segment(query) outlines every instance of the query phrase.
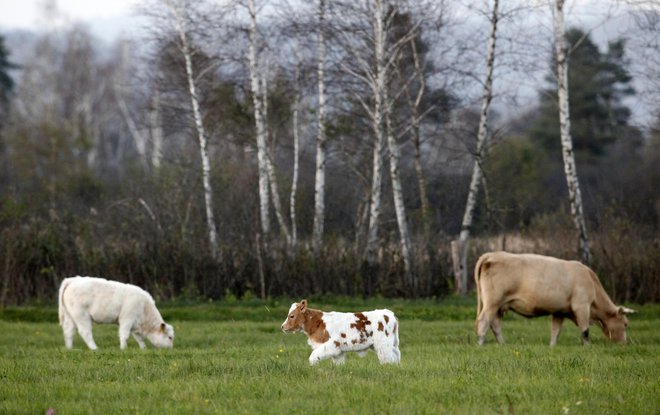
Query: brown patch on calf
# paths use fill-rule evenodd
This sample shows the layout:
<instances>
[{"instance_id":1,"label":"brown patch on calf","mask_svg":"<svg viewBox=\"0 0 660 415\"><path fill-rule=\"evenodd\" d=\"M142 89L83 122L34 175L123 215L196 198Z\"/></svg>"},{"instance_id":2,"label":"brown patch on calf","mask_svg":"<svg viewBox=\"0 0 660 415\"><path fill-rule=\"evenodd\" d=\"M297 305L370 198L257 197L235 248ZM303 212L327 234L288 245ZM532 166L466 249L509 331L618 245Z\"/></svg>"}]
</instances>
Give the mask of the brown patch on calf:
<instances>
[{"instance_id":1,"label":"brown patch on calf","mask_svg":"<svg viewBox=\"0 0 660 415\"><path fill-rule=\"evenodd\" d=\"M388 336L389 336L389 334L387 330L385 330L385 335Z\"/></svg>"},{"instance_id":2,"label":"brown patch on calf","mask_svg":"<svg viewBox=\"0 0 660 415\"><path fill-rule=\"evenodd\" d=\"M384 326L382 322L378 322L378 331L382 331L381 332L384 330Z\"/></svg>"},{"instance_id":3,"label":"brown patch on calf","mask_svg":"<svg viewBox=\"0 0 660 415\"><path fill-rule=\"evenodd\" d=\"M386 315L384 315L384 319L386 324L389 323L389 317Z\"/></svg>"},{"instance_id":4,"label":"brown patch on calf","mask_svg":"<svg viewBox=\"0 0 660 415\"><path fill-rule=\"evenodd\" d=\"M357 313L353 314L355 315L357 319L355 323L351 323L349 327L354 328L357 330L361 333L365 333L366 331L366 325L370 325L371 323L363 313Z\"/></svg>"},{"instance_id":5,"label":"brown patch on calf","mask_svg":"<svg viewBox=\"0 0 660 415\"><path fill-rule=\"evenodd\" d=\"M351 339L351 342L353 345L357 343L359 341L357 339L353 339L352 341Z\"/></svg>"},{"instance_id":6,"label":"brown patch on calf","mask_svg":"<svg viewBox=\"0 0 660 415\"><path fill-rule=\"evenodd\" d=\"M393 329L393 333L396 333L397 332L397 328L398 326L395 322Z\"/></svg>"},{"instance_id":7,"label":"brown patch on calf","mask_svg":"<svg viewBox=\"0 0 660 415\"><path fill-rule=\"evenodd\" d=\"M342 338L346 338L346 334L345 333L341 333L340 335Z\"/></svg>"},{"instance_id":8,"label":"brown patch on calf","mask_svg":"<svg viewBox=\"0 0 660 415\"><path fill-rule=\"evenodd\" d=\"M330 338L329 334L326 329L326 326L322 318L324 312L307 308L304 312L304 320L303 329L311 340L317 343L326 343Z\"/></svg>"},{"instance_id":9,"label":"brown patch on calf","mask_svg":"<svg viewBox=\"0 0 660 415\"><path fill-rule=\"evenodd\" d=\"M339 348L341 344L339 343L341 342L335 341L334 340L335 347Z\"/></svg>"}]
</instances>

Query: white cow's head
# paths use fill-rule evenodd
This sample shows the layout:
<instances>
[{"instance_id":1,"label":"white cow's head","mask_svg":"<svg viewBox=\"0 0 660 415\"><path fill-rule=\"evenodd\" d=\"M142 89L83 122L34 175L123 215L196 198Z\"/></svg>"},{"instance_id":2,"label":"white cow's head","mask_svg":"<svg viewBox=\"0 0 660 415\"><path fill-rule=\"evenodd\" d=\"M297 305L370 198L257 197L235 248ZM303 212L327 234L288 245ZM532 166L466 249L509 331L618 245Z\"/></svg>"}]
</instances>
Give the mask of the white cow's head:
<instances>
[{"instance_id":1,"label":"white cow's head","mask_svg":"<svg viewBox=\"0 0 660 415\"><path fill-rule=\"evenodd\" d=\"M306 311L307 313L307 300L303 299L301 302L292 304L289 310L287 317L281 326L282 330L285 332L296 332L304 330L305 316Z\"/></svg>"},{"instance_id":2,"label":"white cow's head","mask_svg":"<svg viewBox=\"0 0 660 415\"><path fill-rule=\"evenodd\" d=\"M607 318L602 321L602 325L601 327L606 338L613 341L624 343L627 341L626 335L626 331L628 324L627 314L630 314L636 311L622 306L618 306L616 311L607 315Z\"/></svg>"},{"instance_id":3,"label":"white cow's head","mask_svg":"<svg viewBox=\"0 0 660 415\"><path fill-rule=\"evenodd\" d=\"M159 327L147 333L147 337L152 344L156 347L161 348L173 348L174 332L173 327L169 324L162 322Z\"/></svg>"}]
</instances>

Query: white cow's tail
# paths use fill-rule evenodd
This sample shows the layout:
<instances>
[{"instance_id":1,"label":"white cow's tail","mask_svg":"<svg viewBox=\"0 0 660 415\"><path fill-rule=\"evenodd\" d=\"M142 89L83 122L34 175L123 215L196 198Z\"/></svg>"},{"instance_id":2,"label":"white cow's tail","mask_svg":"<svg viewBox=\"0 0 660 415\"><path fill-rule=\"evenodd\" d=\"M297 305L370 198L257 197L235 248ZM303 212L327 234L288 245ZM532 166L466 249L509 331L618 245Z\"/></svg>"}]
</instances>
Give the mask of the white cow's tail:
<instances>
[{"instance_id":1,"label":"white cow's tail","mask_svg":"<svg viewBox=\"0 0 660 415\"><path fill-rule=\"evenodd\" d=\"M59 289L58 300L58 309L59 321L60 325L62 325L64 320L64 317L66 312L65 307L63 301L63 296L64 292L70 283L71 282L71 278L67 278L62 281L62 282Z\"/></svg>"}]
</instances>

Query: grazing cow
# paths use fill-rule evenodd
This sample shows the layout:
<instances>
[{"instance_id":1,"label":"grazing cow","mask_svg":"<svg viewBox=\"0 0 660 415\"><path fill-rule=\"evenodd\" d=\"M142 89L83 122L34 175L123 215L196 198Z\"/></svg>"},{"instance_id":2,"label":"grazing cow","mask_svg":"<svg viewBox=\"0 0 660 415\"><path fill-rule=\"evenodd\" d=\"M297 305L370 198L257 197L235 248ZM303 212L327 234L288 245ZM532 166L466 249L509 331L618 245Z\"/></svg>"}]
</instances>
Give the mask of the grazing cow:
<instances>
[{"instance_id":1,"label":"grazing cow","mask_svg":"<svg viewBox=\"0 0 660 415\"><path fill-rule=\"evenodd\" d=\"M325 312L308 308L306 299L292 304L287 317L281 327L284 332L295 332L302 331L308 336L308 344L314 349L309 358L310 365L331 357L334 364L342 364L345 360L345 352L356 351L362 358L371 348L375 351L381 364L390 363L400 363L400 358L398 328L398 322L393 312L388 309L354 313Z\"/></svg>"},{"instance_id":2,"label":"grazing cow","mask_svg":"<svg viewBox=\"0 0 660 415\"><path fill-rule=\"evenodd\" d=\"M608 296L595 273L588 267L576 261L568 261L546 256L530 254L513 254L505 252L491 252L481 256L477 262L474 275L478 298L476 328L479 346L483 344L489 325L498 342L503 343L501 331L501 318L508 309L526 317L552 315L551 335L550 346L556 345L564 318L569 318L579 327L584 345L589 343L589 325L595 323L600 327L607 338L613 341L626 342L627 314L635 312L631 309L616 306Z\"/></svg>"},{"instance_id":3,"label":"grazing cow","mask_svg":"<svg viewBox=\"0 0 660 415\"><path fill-rule=\"evenodd\" d=\"M119 323L119 332L120 348L125 350L129 334L133 336L141 348L145 348L144 336L156 347L169 348L173 346L174 331L172 326L164 322L150 294L136 286L99 278L77 276L72 278L67 278L62 281L59 291L59 321L63 329L65 345L69 350L73 346L73 336L76 329L89 348L93 350L97 349L92 333L92 322L101 323Z\"/></svg>"}]
</instances>

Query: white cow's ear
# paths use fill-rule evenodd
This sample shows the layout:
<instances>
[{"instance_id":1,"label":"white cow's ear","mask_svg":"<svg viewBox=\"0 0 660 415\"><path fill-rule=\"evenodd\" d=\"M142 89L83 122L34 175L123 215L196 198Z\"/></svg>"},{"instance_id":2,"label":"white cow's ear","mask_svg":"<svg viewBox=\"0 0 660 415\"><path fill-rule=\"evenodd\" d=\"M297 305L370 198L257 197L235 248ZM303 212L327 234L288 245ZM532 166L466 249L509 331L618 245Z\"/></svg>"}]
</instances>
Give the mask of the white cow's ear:
<instances>
[{"instance_id":1,"label":"white cow's ear","mask_svg":"<svg viewBox=\"0 0 660 415\"><path fill-rule=\"evenodd\" d=\"M163 323L161 323L160 328L161 332L165 333L166 329L166 325L163 321Z\"/></svg>"},{"instance_id":2,"label":"white cow's ear","mask_svg":"<svg viewBox=\"0 0 660 415\"><path fill-rule=\"evenodd\" d=\"M622 306L620 306L618 312L619 310L619 314L629 314L636 313L636 310L632 309Z\"/></svg>"}]
</instances>

